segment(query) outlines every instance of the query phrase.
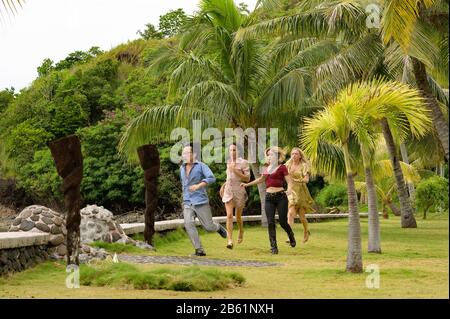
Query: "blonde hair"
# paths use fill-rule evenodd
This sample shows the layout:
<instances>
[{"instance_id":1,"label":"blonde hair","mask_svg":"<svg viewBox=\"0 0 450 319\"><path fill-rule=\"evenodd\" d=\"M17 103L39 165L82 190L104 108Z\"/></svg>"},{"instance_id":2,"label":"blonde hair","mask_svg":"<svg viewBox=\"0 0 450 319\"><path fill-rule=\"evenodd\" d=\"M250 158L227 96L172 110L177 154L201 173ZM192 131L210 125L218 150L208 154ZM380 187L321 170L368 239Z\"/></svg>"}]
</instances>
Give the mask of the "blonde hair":
<instances>
[{"instance_id":1,"label":"blonde hair","mask_svg":"<svg viewBox=\"0 0 450 319\"><path fill-rule=\"evenodd\" d=\"M271 151L276 154L278 155L278 160L279 162L283 162L285 160L286 156L286 152L285 150L281 148L276 146L272 146L272 147L267 148L265 152L266 158L266 163L264 164L268 165L269 163L267 156L268 156L268 152Z\"/></svg>"},{"instance_id":2,"label":"blonde hair","mask_svg":"<svg viewBox=\"0 0 450 319\"><path fill-rule=\"evenodd\" d=\"M306 157L301 149L297 147L293 147L291 151L291 155L293 151L298 151L301 157L300 162L302 164L303 168L303 173L306 174L311 174L311 164L309 160ZM291 167L293 163L292 156L286 163L288 170L289 172L291 169Z\"/></svg>"}]
</instances>

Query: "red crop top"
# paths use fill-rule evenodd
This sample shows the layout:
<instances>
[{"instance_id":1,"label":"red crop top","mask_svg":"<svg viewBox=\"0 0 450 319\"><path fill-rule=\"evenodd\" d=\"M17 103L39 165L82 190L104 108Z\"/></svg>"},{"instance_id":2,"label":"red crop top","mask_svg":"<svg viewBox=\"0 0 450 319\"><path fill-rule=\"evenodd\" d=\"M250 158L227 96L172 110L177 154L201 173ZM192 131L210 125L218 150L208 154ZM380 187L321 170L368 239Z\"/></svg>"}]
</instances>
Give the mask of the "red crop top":
<instances>
[{"instance_id":1,"label":"red crop top","mask_svg":"<svg viewBox=\"0 0 450 319\"><path fill-rule=\"evenodd\" d=\"M263 174L266 178L265 182L267 188L270 187L283 187L284 182L285 178L284 177L289 174L287 168L284 164L281 164L277 169L276 171L271 174L270 175L267 171L267 167L264 169Z\"/></svg>"}]
</instances>

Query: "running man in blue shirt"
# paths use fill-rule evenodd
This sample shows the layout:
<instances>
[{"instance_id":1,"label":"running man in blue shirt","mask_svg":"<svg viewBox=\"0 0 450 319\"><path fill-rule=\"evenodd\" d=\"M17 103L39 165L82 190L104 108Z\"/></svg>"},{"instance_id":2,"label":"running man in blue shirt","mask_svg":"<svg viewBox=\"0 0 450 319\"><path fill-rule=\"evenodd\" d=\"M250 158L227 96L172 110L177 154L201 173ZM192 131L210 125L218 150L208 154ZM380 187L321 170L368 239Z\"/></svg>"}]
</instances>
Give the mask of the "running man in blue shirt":
<instances>
[{"instance_id":1,"label":"running man in blue shirt","mask_svg":"<svg viewBox=\"0 0 450 319\"><path fill-rule=\"evenodd\" d=\"M183 162L180 168L180 175L183 192L183 211L185 228L195 249L195 256L205 256L206 254L201 244L197 229L195 223L196 216L205 230L209 232L218 232L224 239L228 236L225 228L219 224L213 221L208 196L206 190L207 185L214 183L216 179L210 168L203 162L197 161L192 145L184 147L182 153Z\"/></svg>"}]
</instances>

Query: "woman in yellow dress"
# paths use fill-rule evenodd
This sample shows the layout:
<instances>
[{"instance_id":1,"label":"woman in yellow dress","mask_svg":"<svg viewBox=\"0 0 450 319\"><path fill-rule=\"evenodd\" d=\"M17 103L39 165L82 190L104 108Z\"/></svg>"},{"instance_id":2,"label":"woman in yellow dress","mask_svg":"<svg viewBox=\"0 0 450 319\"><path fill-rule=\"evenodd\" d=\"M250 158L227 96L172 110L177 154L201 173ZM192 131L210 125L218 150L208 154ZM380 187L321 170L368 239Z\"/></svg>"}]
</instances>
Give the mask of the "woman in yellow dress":
<instances>
[{"instance_id":1,"label":"woman in yellow dress","mask_svg":"<svg viewBox=\"0 0 450 319\"><path fill-rule=\"evenodd\" d=\"M303 224L304 230L304 243L308 241L310 234L308 227L308 223L305 214L309 212L314 212L315 210L313 207L314 201L309 192L307 185L311 171L311 167L309 162L299 148L296 147L291 150L291 157L286 164L289 173L288 186L288 199L289 203L288 220L289 225L293 227L295 216L299 215L301 223Z\"/></svg>"}]
</instances>

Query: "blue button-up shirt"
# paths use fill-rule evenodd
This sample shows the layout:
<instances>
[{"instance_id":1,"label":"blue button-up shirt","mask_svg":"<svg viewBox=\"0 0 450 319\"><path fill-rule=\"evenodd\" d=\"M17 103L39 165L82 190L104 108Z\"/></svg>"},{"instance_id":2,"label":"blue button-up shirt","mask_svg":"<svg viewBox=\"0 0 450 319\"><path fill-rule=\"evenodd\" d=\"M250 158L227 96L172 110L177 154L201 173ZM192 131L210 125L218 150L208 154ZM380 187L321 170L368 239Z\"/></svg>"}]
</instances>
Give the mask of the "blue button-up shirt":
<instances>
[{"instance_id":1,"label":"blue button-up shirt","mask_svg":"<svg viewBox=\"0 0 450 319\"><path fill-rule=\"evenodd\" d=\"M190 186L204 182L208 184L214 183L216 179L210 168L204 163L199 161L195 161L188 176L186 178L186 163L183 163L180 167L180 176L182 185L183 193L183 200L184 204L200 205L209 203L208 194L207 196L206 187L203 187L193 192L188 191Z\"/></svg>"}]
</instances>

